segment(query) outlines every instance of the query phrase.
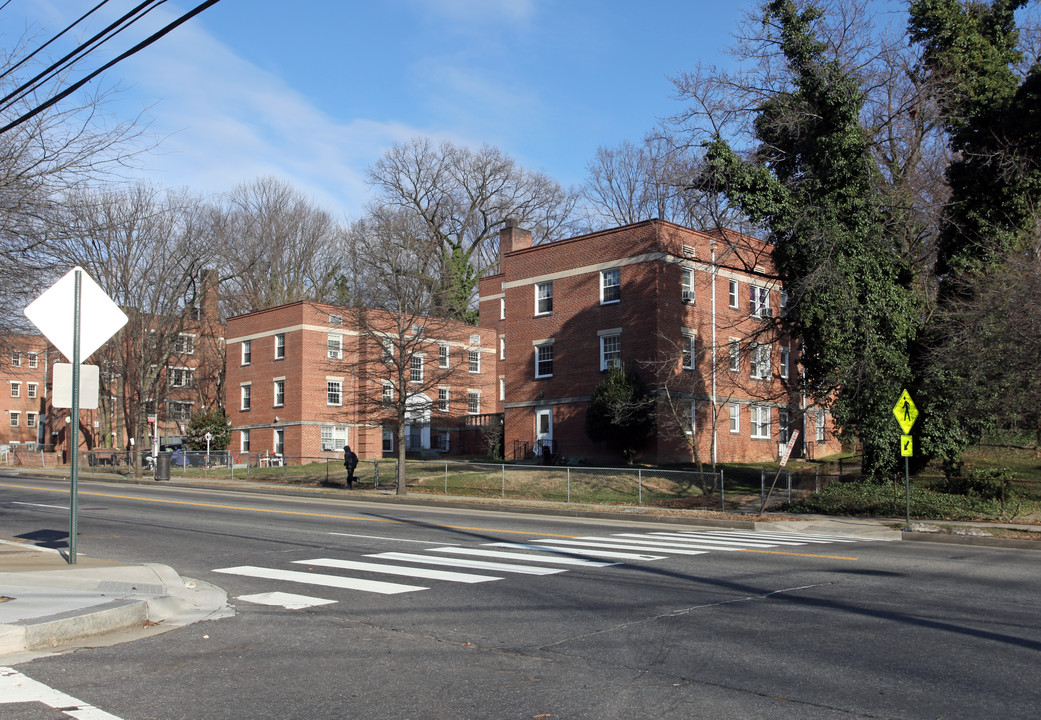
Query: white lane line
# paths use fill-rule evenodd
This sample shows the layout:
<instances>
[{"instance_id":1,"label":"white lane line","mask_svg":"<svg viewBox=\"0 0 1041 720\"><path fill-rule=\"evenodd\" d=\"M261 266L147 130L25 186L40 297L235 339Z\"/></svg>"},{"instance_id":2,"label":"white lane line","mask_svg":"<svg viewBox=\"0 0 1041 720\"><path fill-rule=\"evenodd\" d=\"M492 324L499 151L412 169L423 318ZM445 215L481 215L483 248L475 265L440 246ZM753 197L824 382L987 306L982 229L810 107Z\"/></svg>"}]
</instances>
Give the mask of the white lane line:
<instances>
[{"instance_id":1,"label":"white lane line","mask_svg":"<svg viewBox=\"0 0 1041 720\"><path fill-rule=\"evenodd\" d=\"M440 545L444 545L447 543L441 542L425 541L390 537L376 536L357 534L340 533L336 532L331 532L327 534L338 536L380 540L404 542L423 544Z\"/></svg>"},{"instance_id":2,"label":"white lane line","mask_svg":"<svg viewBox=\"0 0 1041 720\"><path fill-rule=\"evenodd\" d=\"M646 534L634 534L630 533L613 535L612 537L621 537L630 538L638 542L649 542L669 546L685 547L688 542L696 542L713 548L736 547L761 547L766 548L775 547L779 544L765 541L759 542L744 539L728 540L717 538L692 538L685 540L670 541L664 538L658 539Z\"/></svg>"},{"instance_id":3,"label":"white lane line","mask_svg":"<svg viewBox=\"0 0 1041 720\"><path fill-rule=\"evenodd\" d=\"M848 536L836 536L824 534L818 535L792 532L774 531L731 531L725 534L735 535L764 537L768 538L787 539L796 538L805 542L812 542L828 544L833 543L852 543L860 541L870 541L872 538L864 538Z\"/></svg>"},{"instance_id":4,"label":"white lane line","mask_svg":"<svg viewBox=\"0 0 1041 720\"><path fill-rule=\"evenodd\" d=\"M283 580L293 582L384 594L395 594L429 589L425 587L359 579L339 576L325 575L252 566L240 566L229 568L217 569L213 572L276 580Z\"/></svg>"},{"instance_id":5,"label":"white lane line","mask_svg":"<svg viewBox=\"0 0 1041 720\"><path fill-rule=\"evenodd\" d=\"M294 564L303 564L342 569L405 576L426 579L440 580L449 582L476 583L500 580L504 578L492 576L421 568L408 567L334 559L321 558L309 560L296 560Z\"/></svg>"},{"instance_id":6,"label":"white lane line","mask_svg":"<svg viewBox=\"0 0 1041 720\"><path fill-rule=\"evenodd\" d=\"M619 542L610 542L610 538L603 538L589 537L576 540L542 539L535 542L548 544L623 550L656 550L660 552L667 552L672 554L693 555L705 554L706 551L677 548L678 549L669 548L658 545L643 545L635 543L623 544Z\"/></svg>"},{"instance_id":7,"label":"white lane line","mask_svg":"<svg viewBox=\"0 0 1041 720\"><path fill-rule=\"evenodd\" d=\"M67 506L59 506L46 504L34 503L21 502L17 501L12 501L11 504L40 507L67 510L70 508Z\"/></svg>"},{"instance_id":8,"label":"white lane line","mask_svg":"<svg viewBox=\"0 0 1041 720\"><path fill-rule=\"evenodd\" d=\"M550 568L535 566L529 566L511 565L503 563L440 557L405 553L390 552L370 555L366 557L371 557L429 564L480 569L502 572L509 572L522 574L543 575L553 574L564 572L564 568Z\"/></svg>"},{"instance_id":9,"label":"white lane line","mask_svg":"<svg viewBox=\"0 0 1041 720\"><path fill-rule=\"evenodd\" d=\"M239 596L236 599L252 603L273 606L279 606L289 609L303 609L311 607L335 603L338 601L289 593L277 592L269 592L259 594Z\"/></svg>"},{"instance_id":10,"label":"white lane line","mask_svg":"<svg viewBox=\"0 0 1041 720\"><path fill-rule=\"evenodd\" d=\"M32 679L9 667L0 667L0 705L12 703L40 703L77 720L122 720L117 716L113 715Z\"/></svg>"},{"instance_id":11,"label":"white lane line","mask_svg":"<svg viewBox=\"0 0 1041 720\"><path fill-rule=\"evenodd\" d=\"M489 546L519 549L533 550L570 556L593 557L599 557L624 560L650 561L663 559L667 556L610 551L595 548L583 549L570 549L546 545L503 542L489 543Z\"/></svg>"},{"instance_id":12,"label":"white lane line","mask_svg":"<svg viewBox=\"0 0 1041 720\"><path fill-rule=\"evenodd\" d=\"M515 553L473 548L451 547L432 548L430 552L443 552L457 554L515 560L593 567L605 567L618 564L614 562L603 562L574 557L549 557L545 555L536 555L524 553Z\"/></svg>"},{"instance_id":13,"label":"white lane line","mask_svg":"<svg viewBox=\"0 0 1041 720\"><path fill-rule=\"evenodd\" d=\"M762 540L769 542L777 541L796 542L806 542L827 545L838 542L857 542L857 540L851 540L847 537L843 538L835 538L824 535L804 535L800 533L747 532L735 531L728 532L722 531L710 531L702 533L684 533L692 537L700 537L707 535L724 538L750 538Z\"/></svg>"}]
</instances>

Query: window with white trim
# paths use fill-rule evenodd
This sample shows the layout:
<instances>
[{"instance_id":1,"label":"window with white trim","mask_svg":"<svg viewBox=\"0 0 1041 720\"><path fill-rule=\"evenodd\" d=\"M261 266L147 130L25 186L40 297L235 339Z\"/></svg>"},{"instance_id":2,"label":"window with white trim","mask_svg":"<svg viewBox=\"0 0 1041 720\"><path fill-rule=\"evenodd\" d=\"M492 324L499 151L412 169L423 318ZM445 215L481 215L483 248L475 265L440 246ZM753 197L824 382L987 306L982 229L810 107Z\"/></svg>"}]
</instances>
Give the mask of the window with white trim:
<instances>
[{"instance_id":1,"label":"window with white trim","mask_svg":"<svg viewBox=\"0 0 1041 720\"><path fill-rule=\"evenodd\" d=\"M251 409L251 385L248 383L240 385L240 410L247 411Z\"/></svg>"},{"instance_id":2,"label":"window with white trim","mask_svg":"<svg viewBox=\"0 0 1041 720\"><path fill-rule=\"evenodd\" d=\"M240 430L240 452L247 454L250 452L250 430Z\"/></svg>"},{"instance_id":3,"label":"window with white trim","mask_svg":"<svg viewBox=\"0 0 1041 720\"><path fill-rule=\"evenodd\" d=\"M689 435L696 435L697 417L697 400L692 400L683 407L683 412L684 432Z\"/></svg>"},{"instance_id":4,"label":"window with white trim","mask_svg":"<svg viewBox=\"0 0 1041 720\"><path fill-rule=\"evenodd\" d=\"M26 428L33 428L37 427L37 420L38 414L34 412L26 412Z\"/></svg>"},{"instance_id":5,"label":"window with white trim","mask_svg":"<svg viewBox=\"0 0 1041 720\"><path fill-rule=\"evenodd\" d=\"M421 355L413 355L410 359L410 374L409 376L410 382L417 383L423 382L424 376L424 357Z\"/></svg>"},{"instance_id":6,"label":"window with white trim","mask_svg":"<svg viewBox=\"0 0 1041 720\"><path fill-rule=\"evenodd\" d=\"M382 453L392 453L394 450L394 431L387 429L382 429Z\"/></svg>"},{"instance_id":7,"label":"window with white trim","mask_svg":"<svg viewBox=\"0 0 1041 720\"><path fill-rule=\"evenodd\" d=\"M470 373L480 373L481 369L481 354L480 350L469 350L468 355L468 369Z\"/></svg>"},{"instance_id":8,"label":"window with white trim","mask_svg":"<svg viewBox=\"0 0 1041 720\"><path fill-rule=\"evenodd\" d=\"M251 365L251 350L252 340L244 340L241 344L241 365Z\"/></svg>"},{"instance_id":9,"label":"window with white trim","mask_svg":"<svg viewBox=\"0 0 1041 720\"><path fill-rule=\"evenodd\" d=\"M193 369L184 367L168 368L169 382L169 386L177 388L189 388L193 386Z\"/></svg>"},{"instance_id":10,"label":"window with white trim","mask_svg":"<svg viewBox=\"0 0 1041 720\"><path fill-rule=\"evenodd\" d=\"M500 360L506 360L505 340L505 336L503 335L499 337L499 356Z\"/></svg>"},{"instance_id":11,"label":"window with white trim","mask_svg":"<svg viewBox=\"0 0 1041 720\"><path fill-rule=\"evenodd\" d=\"M739 285L737 279L729 279L729 307L735 309L739 308Z\"/></svg>"},{"instance_id":12,"label":"window with white trim","mask_svg":"<svg viewBox=\"0 0 1041 720\"><path fill-rule=\"evenodd\" d=\"M750 405L750 414L751 437L755 439L770 439L770 407L762 405Z\"/></svg>"},{"instance_id":13,"label":"window with white trim","mask_svg":"<svg viewBox=\"0 0 1041 720\"><path fill-rule=\"evenodd\" d=\"M730 339L728 344L729 358L729 370L732 372L738 372L740 369L740 341L736 339Z\"/></svg>"},{"instance_id":14,"label":"window with white trim","mask_svg":"<svg viewBox=\"0 0 1041 720\"><path fill-rule=\"evenodd\" d=\"M284 430L280 428L274 430L273 452L277 455L282 455L284 452Z\"/></svg>"},{"instance_id":15,"label":"window with white trim","mask_svg":"<svg viewBox=\"0 0 1041 720\"><path fill-rule=\"evenodd\" d=\"M442 342L438 347L438 367L444 369L449 367L449 346Z\"/></svg>"},{"instance_id":16,"label":"window with white trim","mask_svg":"<svg viewBox=\"0 0 1041 720\"><path fill-rule=\"evenodd\" d=\"M438 395L437 408L439 412L447 413L450 409L450 387L438 387Z\"/></svg>"},{"instance_id":17,"label":"window with white trim","mask_svg":"<svg viewBox=\"0 0 1041 720\"><path fill-rule=\"evenodd\" d=\"M449 450L450 436L449 432L445 431L438 431L438 450L442 452L448 452Z\"/></svg>"},{"instance_id":18,"label":"window with white trim","mask_svg":"<svg viewBox=\"0 0 1041 720\"><path fill-rule=\"evenodd\" d=\"M770 293L769 288L752 285L750 285L750 315L754 317L765 318L772 316L772 311L770 307Z\"/></svg>"},{"instance_id":19,"label":"window with white trim","mask_svg":"<svg viewBox=\"0 0 1041 720\"><path fill-rule=\"evenodd\" d=\"M757 343L752 345L750 355L750 374L753 379L769 379L771 375L770 362L770 348L769 344L759 344Z\"/></svg>"},{"instance_id":20,"label":"window with white trim","mask_svg":"<svg viewBox=\"0 0 1041 720\"><path fill-rule=\"evenodd\" d=\"M392 339L388 337L384 337L379 340L381 348L381 361L385 364L389 365L392 364L394 355L394 344Z\"/></svg>"},{"instance_id":21,"label":"window with white trim","mask_svg":"<svg viewBox=\"0 0 1041 720\"><path fill-rule=\"evenodd\" d=\"M505 320L506 316L506 311L505 298L500 298L500 311L499 316L500 320Z\"/></svg>"},{"instance_id":22,"label":"window with white trim","mask_svg":"<svg viewBox=\"0 0 1041 720\"><path fill-rule=\"evenodd\" d=\"M328 323L331 325L343 325L343 319L342 315L334 314L330 314L328 317Z\"/></svg>"},{"instance_id":23,"label":"window with white trim","mask_svg":"<svg viewBox=\"0 0 1041 720\"><path fill-rule=\"evenodd\" d=\"M192 420L193 407L193 403L184 401L170 401L168 404L168 415L170 420L180 422L188 422Z\"/></svg>"},{"instance_id":24,"label":"window with white trim","mask_svg":"<svg viewBox=\"0 0 1041 720\"><path fill-rule=\"evenodd\" d=\"M789 377L790 365L790 347L781 347L780 368L780 377L786 379Z\"/></svg>"},{"instance_id":25,"label":"window with white trim","mask_svg":"<svg viewBox=\"0 0 1041 720\"><path fill-rule=\"evenodd\" d=\"M284 406L285 400L285 380L283 379L273 380L274 407L280 407Z\"/></svg>"},{"instance_id":26,"label":"window with white trim","mask_svg":"<svg viewBox=\"0 0 1041 720\"><path fill-rule=\"evenodd\" d=\"M729 423L730 433L735 434L740 433L740 404L732 401L729 405Z\"/></svg>"},{"instance_id":27,"label":"window with white trim","mask_svg":"<svg viewBox=\"0 0 1041 720\"><path fill-rule=\"evenodd\" d=\"M535 283L535 315L544 315L551 314L553 309L553 284L550 280L549 282Z\"/></svg>"},{"instance_id":28,"label":"window with white trim","mask_svg":"<svg viewBox=\"0 0 1041 720\"><path fill-rule=\"evenodd\" d=\"M10 427L19 427L20 421L20 411L9 411L9 419Z\"/></svg>"},{"instance_id":29,"label":"window with white trim","mask_svg":"<svg viewBox=\"0 0 1041 720\"><path fill-rule=\"evenodd\" d=\"M481 395L480 391L469 390L468 393L468 414L480 414L481 408Z\"/></svg>"},{"instance_id":30,"label":"window with white trim","mask_svg":"<svg viewBox=\"0 0 1041 720\"><path fill-rule=\"evenodd\" d=\"M554 357L553 342L537 345L535 349L535 378L542 378L551 377L553 374L553 361Z\"/></svg>"},{"instance_id":31,"label":"window with white trim","mask_svg":"<svg viewBox=\"0 0 1041 720\"><path fill-rule=\"evenodd\" d=\"M181 333L175 340L174 351L178 354L194 354L195 334Z\"/></svg>"},{"instance_id":32,"label":"window with white trim","mask_svg":"<svg viewBox=\"0 0 1041 720\"><path fill-rule=\"evenodd\" d=\"M681 338L682 369L694 369L696 360L696 340L694 334L685 332Z\"/></svg>"},{"instance_id":33,"label":"window with white trim","mask_svg":"<svg viewBox=\"0 0 1041 720\"><path fill-rule=\"evenodd\" d=\"M505 378L500 376L499 379L499 401L505 401L505 393L506 383Z\"/></svg>"},{"instance_id":34,"label":"window with white trim","mask_svg":"<svg viewBox=\"0 0 1041 720\"><path fill-rule=\"evenodd\" d=\"M682 302L687 303L695 303L694 270L690 268L682 268L681 295Z\"/></svg>"},{"instance_id":35,"label":"window with white trim","mask_svg":"<svg viewBox=\"0 0 1041 720\"><path fill-rule=\"evenodd\" d=\"M826 413L822 409L817 411L815 421L815 437L817 442L824 442L826 439Z\"/></svg>"},{"instance_id":36,"label":"window with white trim","mask_svg":"<svg viewBox=\"0 0 1041 720\"><path fill-rule=\"evenodd\" d=\"M347 428L343 426L323 425L321 428L321 443L323 451L342 452L344 447L348 444L348 432Z\"/></svg>"},{"instance_id":37,"label":"window with white trim","mask_svg":"<svg viewBox=\"0 0 1041 720\"><path fill-rule=\"evenodd\" d=\"M21 382L10 382L10 396L13 398L21 398Z\"/></svg>"},{"instance_id":38,"label":"window with white trim","mask_svg":"<svg viewBox=\"0 0 1041 720\"><path fill-rule=\"evenodd\" d=\"M391 406L394 400L394 389L392 384L388 381L382 381L381 398L382 405L385 407Z\"/></svg>"},{"instance_id":39,"label":"window with white trim","mask_svg":"<svg viewBox=\"0 0 1041 720\"><path fill-rule=\"evenodd\" d=\"M285 358L285 333L280 333L275 335L274 356L274 360L281 360Z\"/></svg>"},{"instance_id":40,"label":"window with white trim","mask_svg":"<svg viewBox=\"0 0 1041 720\"><path fill-rule=\"evenodd\" d=\"M328 359L342 359L342 354L343 342L341 334L330 333L327 337L327 355Z\"/></svg>"},{"instance_id":41,"label":"window with white trim","mask_svg":"<svg viewBox=\"0 0 1041 720\"><path fill-rule=\"evenodd\" d=\"M789 440L789 411L785 408L778 408L778 442L782 444L787 444Z\"/></svg>"},{"instance_id":42,"label":"window with white trim","mask_svg":"<svg viewBox=\"0 0 1041 720\"><path fill-rule=\"evenodd\" d=\"M38 383L32 382L27 382L27 397L30 399L36 399L38 396Z\"/></svg>"},{"instance_id":43,"label":"window with white trim","mask_svg":"<svg viewBox=\"0 0 1041 720\"><path fill-rule=\"evenodd\" d=\"M620 268L615 268L601 271L600 276L601 280L600 284L601 296L600 300L601 304L615 303L620 301Z\"/></svg>"},{"instance_id":44,"label":"window with white trim","mask_svg":"<svg viewBox=\"0 0 1041 720\"><path fill-rule=\"evenodd\" d=\"M337 380L327 379L327 405L332 406L338 406L342 405L342 380Z\"/></svg>"},{"instance_id":45,"label":"window with white trim","mask_svg":"<svg viewBox=\"0 0 1041 720\"><path fill-rule=\"evenodd\" d=\"M614 334L612 335L605 335L600 337L600 368L602 371L612 367L621 366L620 335Z\"/></svg>"},{"instance_id":46,"label":"window with white trim","mask_svg":"<svg viewBox=\"0 0 1041 720\"><path fill-rule=\"evenodd\" d=\"M28 368L38 368L38 353L29 352L28 355Z\"/></svg>"},{"instance_id":47,"label":"window with white trim","mask_svg":"<svg viewBox=\"0 0 1041 720\"><path fill-rule=\"evenodd\" d=\"M12 367L21 367L21 353L18 351L12 351L11 356L11 363Z\"/></svg>"}]
</instances>

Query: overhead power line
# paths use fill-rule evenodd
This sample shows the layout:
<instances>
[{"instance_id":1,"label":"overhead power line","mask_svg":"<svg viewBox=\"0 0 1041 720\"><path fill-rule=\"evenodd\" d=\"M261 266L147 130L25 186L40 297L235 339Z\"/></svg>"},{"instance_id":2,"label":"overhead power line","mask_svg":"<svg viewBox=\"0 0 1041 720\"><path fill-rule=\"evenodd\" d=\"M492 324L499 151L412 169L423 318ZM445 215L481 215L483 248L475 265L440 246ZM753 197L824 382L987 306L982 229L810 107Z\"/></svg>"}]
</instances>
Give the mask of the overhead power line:
<instances>
[{"instance_id":1,"label":"overhead power line","mask_svg":"<svg viewBox=\"0 0 1041 720\"><path fill-rule=\"evenodd\" d=\"M188 12L133 47L57 94L0 129L1 135L29 120L74 92L101 73L127 58L135 54L154 43L179 26L215 4L221 0L206 0Z\"/></svg>"},{"instance_id":2,"label":"overhead power line","mask_svg":"<svg viewBox=\"0 0 1041 720\"><path fill-rule=\"evenodd\" d=\"M20 66L27 62L51 44L56 41L92 14L109 2L109 0L102 0L97 5L68 26L63 30L38 48L24 57L19 61L8 68L2 73L0 73L0 80L15 72ZM7 0L0 8L1 11L11 0Z\"/></svg>"}]
</instances>

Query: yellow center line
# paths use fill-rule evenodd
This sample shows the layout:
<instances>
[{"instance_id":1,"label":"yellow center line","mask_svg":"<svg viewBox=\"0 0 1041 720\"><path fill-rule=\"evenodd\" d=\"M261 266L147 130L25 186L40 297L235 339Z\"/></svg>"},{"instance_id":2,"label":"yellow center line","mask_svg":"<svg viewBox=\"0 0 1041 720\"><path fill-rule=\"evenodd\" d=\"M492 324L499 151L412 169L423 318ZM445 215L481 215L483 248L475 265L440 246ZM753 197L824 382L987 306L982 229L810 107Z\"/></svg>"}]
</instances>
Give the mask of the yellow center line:
<instances>
[{"instance_id":1,"label":"yellow center line","mask_svg":"<svg viewBox=\"0 0 1041 720\"><path fill-rule=\"evenodd\" d=\"M741 552L784 555L803 557L818 558L845 560L851 560L855 561L860 558L845 556L837 556L817 554L799 553L779 551L760 550L743 548L742 547Z\"/></svg>"},{"instance_id":2,"label":"yellow center line","mask_svg":"<svg viewBox=\"0 0 1041 720\"><path fill-rule=\"evenodd\" d=\"M156 498L146 498L117 494L86 491L78 491L78 495L82 495L175 505L235 510L282 515L351 520L416 526L437 529L461 530L562 538L578 538L582 536L572 535L466 526L446 525L380 518L274 509L255 508L242 506ZM741 552L856 561L857 557L840 556L761 550L742 548ZM66 489L43 488L0 483L0 487L31 490L41 490L64 494L68 494Z\"/></svg>"},{"instance_id":3,"label":"yellow center line","mask_svg":"<svg viewBox=\"0 0 1041 720\"><path fill-rule=\"evenodd\" d=\"M79 490L77 495L120 499L144 502L233 510L294 516L352 520L371 522L407 525L421 527L488 532L546 537L575 538L580 536L539 532L497 529L466 526L445 525L430 523L346 515L273 509L255 508L251 507L156 498L146 498L110 493L93 492ZM0 487L53 492L67 494L67 489L41 488L0 483Z\"/></svg>"}]
</instances>

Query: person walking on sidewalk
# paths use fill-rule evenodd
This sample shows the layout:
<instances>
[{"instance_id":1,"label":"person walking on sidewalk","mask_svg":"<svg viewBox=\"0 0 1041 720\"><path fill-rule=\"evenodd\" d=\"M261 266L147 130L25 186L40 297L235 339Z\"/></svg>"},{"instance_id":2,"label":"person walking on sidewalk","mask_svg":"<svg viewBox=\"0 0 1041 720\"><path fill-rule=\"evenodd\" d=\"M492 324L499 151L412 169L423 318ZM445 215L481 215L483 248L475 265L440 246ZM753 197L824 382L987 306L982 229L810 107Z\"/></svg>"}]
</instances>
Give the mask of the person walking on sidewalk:
<instances>
[{"instance_id":1,"label":"person walking on sidewalk","mask_svg":"<svg viewBox=\"0 0 1041 720\"><path fill-rule=\"evenodd\" d=\"M347 476L346 481L348 489L353 489L353 484L355 479L354 474L355 468L357 467L359 460L358 456L352 451L349 445L345 445L344 450L344 464L347 471Z\"/></svg>"}]
</instances>

